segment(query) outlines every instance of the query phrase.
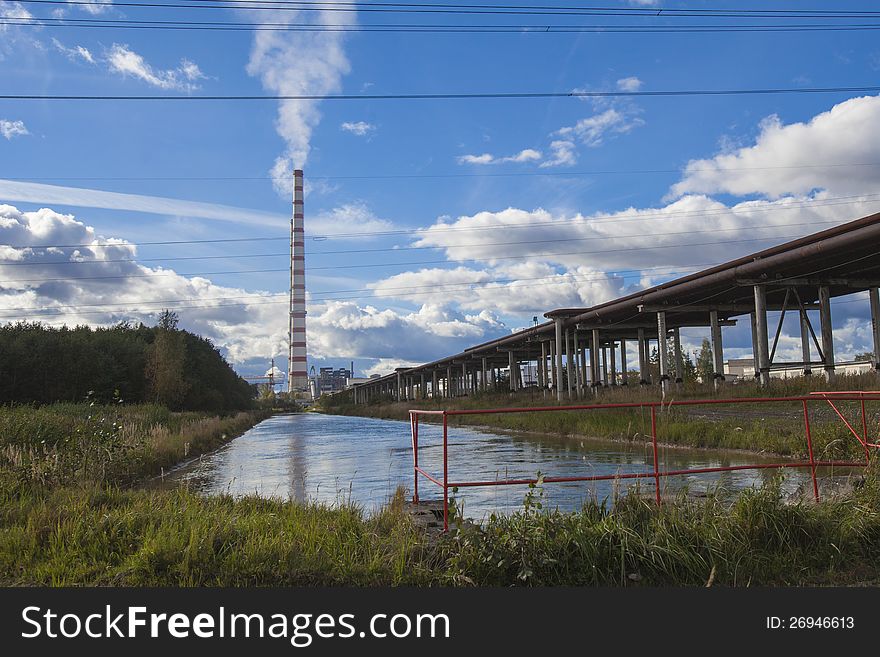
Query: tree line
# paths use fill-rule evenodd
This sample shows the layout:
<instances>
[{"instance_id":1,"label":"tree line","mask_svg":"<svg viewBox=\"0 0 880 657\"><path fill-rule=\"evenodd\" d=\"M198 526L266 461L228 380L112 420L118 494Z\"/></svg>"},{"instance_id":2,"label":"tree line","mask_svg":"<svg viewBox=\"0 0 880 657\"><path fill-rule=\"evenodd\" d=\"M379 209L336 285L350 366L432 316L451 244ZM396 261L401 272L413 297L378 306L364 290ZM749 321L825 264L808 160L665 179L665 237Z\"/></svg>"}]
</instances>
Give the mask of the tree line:
<instances>
[{"instance_id":1,"label":"tree line","mask_svg":"<svg viewBox=\"0 0 880 657\"><path fill-rule=\"evenodd\" d=\"M178 328L178 318L172 311L163 311L156 326L122 323L107 328L75 327L52 327L37 323L18 322L0 326L0 403L43 403L83 401L86 397L103 403L119 399L125 402L158 402L172 410L229 411L250 408L253 404L253 388L233 370L210 340Z\"/></svg>"}]
</instances>

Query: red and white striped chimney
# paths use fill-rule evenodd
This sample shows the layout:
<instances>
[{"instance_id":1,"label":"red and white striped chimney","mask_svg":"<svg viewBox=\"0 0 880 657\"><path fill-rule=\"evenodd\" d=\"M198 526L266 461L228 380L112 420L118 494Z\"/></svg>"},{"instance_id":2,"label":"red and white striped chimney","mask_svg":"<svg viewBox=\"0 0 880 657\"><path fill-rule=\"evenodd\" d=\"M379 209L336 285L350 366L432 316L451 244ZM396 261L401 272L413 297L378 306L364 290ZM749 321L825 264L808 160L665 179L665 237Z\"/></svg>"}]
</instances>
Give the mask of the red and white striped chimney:
<instances>
[{"instance_id":1,"label":"red and white striped chimney","mask_svg":"<svg viewBox=\"0 0 880 657\"><path fill-rule=\"evenodd\" d=\"M291 222L291 242L289 329L289 349L288 392L308 392L309 386L307 367L306 322L304 213L303 194L303 170L295 169L294 176L293 211Z\"/></svg>"}]
</instances>

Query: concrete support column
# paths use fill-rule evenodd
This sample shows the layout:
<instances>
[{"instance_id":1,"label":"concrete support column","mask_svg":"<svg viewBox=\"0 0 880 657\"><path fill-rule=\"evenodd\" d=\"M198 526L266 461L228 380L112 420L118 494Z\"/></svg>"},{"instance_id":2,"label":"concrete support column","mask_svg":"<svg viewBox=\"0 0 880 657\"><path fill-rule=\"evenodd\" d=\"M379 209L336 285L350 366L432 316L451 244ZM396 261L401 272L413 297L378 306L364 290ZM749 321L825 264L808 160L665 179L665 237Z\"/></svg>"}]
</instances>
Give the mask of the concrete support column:
<instances>
[{"instance_id":1,"label":"concrete support column","mask_svg":"<svg viewBox=\"0 0 880 657\"><path fill-rule=\"evenodd\" d=\"M648 363L646 352L646 341L645 330L642 328L638 328L638 349L640 385L647 385L649 382L649 369L647 365Z\"/></svg>"},{"instance_id":2,"label":"concrete support column","mask_svg":"<svg viewBox=\"0 0 880 657\"><path fill-rule=\"evenodd\" d=\"M566 381L568 398L572 397L574 385L575 374L573 370L573 364L570 329L565 329L565 344L566 366Z\"/></svg>"},{"instance_id":3,"label":"concrete support column","mask_svg":"<svg viewBox=\"0 0 880 657\"><path fill-rule=\"evenodd\" d=\"M658 331L658 352L660 379L661 387L664 393L669 390L669 376L667 370L667 349L666 336L667 330L665 310L657 313Z\"/></svg>"},{"instance_id":4,"label":"concrete support column","mask_svg":"<svg viewBox=\"0 0 880 657\"><path fill-rule=\"evenodd\" d=\"M581 376L585 392L589 392L587 372L587 340L586 337L581 345L579 353L581 369Z\"/></svg>"},{"instance_id":5,"label":"concrete support column","mask_svg":"<svg viewBox=\"0 0 880 657\"><path fill-rule=\"evenodd\" d=\"M877 288L870 288L869 293L870 304L872 323L873 349L873 366L876 371L880 371L880 290Z\"/></svg>"},{"instance_id":6,"label":"concrete support column","mask_svg":"<svg viewBox=\"0 0 880 657\"><path fill-rule=\"evenodd\" d=\"M799 310L800 322L800 332L802 353L803 371L804 376L809 376L812 374L810 341L810 332L809 321L807 315L806 310Z\"/></svg>"},{"instance_id":7,"label":"concrete support column","mask_svg":"<svg viewBox=\"0 0 880 657\"><path fill-rule=\"evenodd\" d=\"M593 328L591 343L591 362L593 386L596 390L604 383L601 362L601 350L599 330Z\"/></svg>"},{"instance_id":8,"label":"concrete support column","mask_svg":"<svg viewBox=\"0 0 880 657\"><path fill-rule=\"evenodd\" d=\"M610 384L613 386L617 386L618 383L617 378L616 345L616 341L612 339L609 347L610 361Z\"/></svg>"},{"instance_id":9,"label":"concrete support column","mask_svg":"<svg viewBox=\"0 0 880 657\"><path fill-rule=\"evenodd\" d=\"M601 347L602 371L602 380L603 386L607 387L609 383L608 354L607 348L603 344Z\"/></svg>"},{"instance_id":10,"label":"concrete support column","mask_svg":"<svg viewBox=\"0 0 880 657\"><path fill-rule=\"evenodd\" d=\"M830 298L830 289L826 286L819 287L819 298L822 350L825 358L824 367L829 382L833 381L835 377L835 365Z\"/></svg>"},{"instance_id":11,"label":"concrete support column","mask_svg":"<svg viewBox=\"0 0 880 657\"><path fill-rule=\"evenodd\" d=\"M487 361L487 357L482 357L481 362L481 388L484 393L488 391L488 382Z\"/></svg>"},{"instance_id":12,"label":"concrete support column","mask_svg":"<svg viewBox=\"0 0 880 657\"><path fill-rule=\"evenodd\" d=\"M556 368L555 381L558 402L563 400L563 391L561 383L561 374L563 365L562 358L563 323L561 318L557 318L555 321L556 354L555 363Z\"/></svg>"},{"instance_id":13,"label":"concrete support column","mask_svg":"<svg viewBox=\"0 0 880 657\"><path fill-rule=\"evenodd\" d=\"M584 391L584 381L582 375L582 371L580 357L580 348L578 342L577 330L572 330L572 364L574 371L577 397L582 398Z\"/></svg>"},{"instance_id":14,"label":"concrete support column","mask_svg":"<svg viewBox=\"0 0 880 657\"><path fill-rule=\"evenodd\" d=\"M761 385L765 386L769 385L770 379L770 368L768 342L767 313L766 306L766 290L764 286L757 284L754 288L755 310L755 329L757 344L753 346L757 356L759 380Z\"/></svg>"},{"instance_id":15,"label":"concrete support column","mask_svg":"<svg viewBox=\"0 0 880 657\"><path fill-rule=\"evenodd\" d=\"M620 344L621 370L622 374L622 378L621 385L626 386L628 385L628 367L627 362L626 343L626 339L621 339Z\"/></svg>"},{"instance_id":16,"label":"concrete support column","mask_svg":"<svg viewBox=\"0 0 880 657\"><path fill-rule=\"evenodd\" d=\"M448 364L447 368L446 387L446 396L449 398L453 398L455 395L454 383L453 379L452 366Z\"/></svg>"},{"instance_id":17,"label":"concrete support column","mask_svg":"<svg viewBox=\"0 0 880 657\"><path fill-rule=\"evenodd\" d=\"M516 384L517 380L515 372L515 360L513 351L508 351L509 382L509 387L510 391L516 391Z\"/></svg>"},{"instance_id":18,"label":"concrete support column","mask_svg":"<svg viewBox=\"0 0 880 657\"><path fill-rule=\"evenodd\" d=\"M549 373L548 388L555 391L558 386L558 381L556 369L556 341L551 339L548 346L549 350Z\"/></svg>"},{"instance_id":19,"label":"concrete support column","mask_svg":"<svg viewBox=\"0 0 880 657\"><path fill-rule=\"evenodd\" d=\"M724 362L722 333L717 311L714 310L710 312L710 341L713 357L713 386L718 389L725 379L724 372Z\"/></svg>"},{"instance_id":20,"label":"concrete support column","mask_svg":"<svg viewBox=\"0 0 880 657\"><path fill-rule=\"evenodd\" d=\"M684 361L681 347L680 332L680 328L676 327L673 330L673 345L675 368L675 384L682 384L684 380Z\"/></svg>"},{"instance_id":21,"label":"concrete support column","mask_svg":"<svg viewBox=\"0 0 880 657\"><path fill-rule=\"evenodd\" d=\"M437 398L437 394L438 380L437 371L436 369L432 371L431 392L431 399Z\"/></svg>"},{"instance_id":22,"label":"concrete support column","mask_svg":"<svg viewBox=\"0 0 880 657\"><path fill-rule=\"evenodd\" d=\"M399 371L396 376L396 388L395 397L396 401L402 401L403 392L402 388L403 388L402 376Z\"/></svg>"},{"instance_id":23,"label":"concrete support column","mask_svg":"<svg viewBox=\"0 0 880 657\"><path fill-rule=\"evenodd\" d=\"M427 399L426 381L426 377L423 371L420 375L420 386L419 395L421 399Z\"/></svg>"},{"instance_id":24,"label":"concrete support column","mask_svg":"<svg viewBox=\"0 0 880 657\"><path fill-rule=\"evenodd\" d=\"M541 343L541 357L539 365L537 369L538 383L539 386L542 390L542 394L546 394L547 380L547 343L543 340Z\"/></svg>"},{"instance_id":25,"label":"concrete support column","mask_svg":"<svg viewBox=\"0 0 880 657\"><path fill-rule=\"evenodd\" d=\"M757 323L757 317L754 311L750 313L751 328L753 351L753 368L754 372L753 376L756 381L760 378L760 367L758 359L758 352L755 346L758 342Z\"/></svg>"}]
</instances>

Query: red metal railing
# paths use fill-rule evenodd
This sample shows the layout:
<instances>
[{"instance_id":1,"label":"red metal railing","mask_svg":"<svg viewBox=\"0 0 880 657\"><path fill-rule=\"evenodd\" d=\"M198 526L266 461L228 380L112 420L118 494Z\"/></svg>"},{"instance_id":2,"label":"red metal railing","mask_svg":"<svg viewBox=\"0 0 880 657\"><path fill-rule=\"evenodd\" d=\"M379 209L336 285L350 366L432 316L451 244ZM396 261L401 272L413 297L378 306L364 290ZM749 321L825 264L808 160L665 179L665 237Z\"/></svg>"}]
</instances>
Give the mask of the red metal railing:
<instances>
[{"instance_id":1,"label":"red metal railing","mask_svg":"<svg viewBox=\"0 0 880 657\"><path fill-rule=\"evenodd\" d=\"M615 480L654 478L656 503L661 504L661 479L665 477L746 470L810 468L814 497L819 501L819 490L816 471L820 467L866 467L870 461L870 448L880 448L880 438L869 440L865 401L880 401L880 391L856 391L852 392L818 392L805 396L682 400L558 406L542 407L522 407L466 410L410 410L414 477L414 502L419 503L419 475L443 490L444 532L449 528L449 489L454 488L538 484L538 479L527 478L474 481L449 481L448 420L449 416L566 411L596 411L610 409L650 409L651 439L653 450L653 469L645 472L607 475L569 476L562 477L546 476L541 479L541 483L587 482ZM660 470L658 454L657 409L666 407L755 403L761 404L799 402L802 408L808 461L798 461L670 470ZM865 462L816 460L813 449L809 403L826 401L850 431L863 446L865 451ZM420 416L438 416L442 418L443 477L430 475L419 463L419 420ZM862 436L857 432L834 402L860 401Z\"/></svg>"}]
</instances>

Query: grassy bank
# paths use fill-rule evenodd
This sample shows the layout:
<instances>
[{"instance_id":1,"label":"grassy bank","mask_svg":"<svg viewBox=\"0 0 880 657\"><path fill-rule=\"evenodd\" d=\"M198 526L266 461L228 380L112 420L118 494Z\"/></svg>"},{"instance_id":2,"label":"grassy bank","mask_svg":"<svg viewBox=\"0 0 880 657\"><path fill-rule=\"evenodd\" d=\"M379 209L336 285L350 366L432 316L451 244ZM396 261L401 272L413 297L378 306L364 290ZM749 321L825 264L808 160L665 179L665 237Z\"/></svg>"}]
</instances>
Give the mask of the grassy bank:
<instances>
[{"instance_id":1,"label":"grassy bank","mask_svg":"<svg viewBox=\"0 0 880 657\"><path fill-rule=\"evenodd\" d=\"M269 411L245 411L222 416L197 412L171 412L163 406L148 404L127 405L73 404L64 403L42 406L13 406L0 408L0 477L14 485L61 486L79 482L112 483L126 485L155 474L185 459L212 450L269 416Z\"/></svg>"},{"instance_id":2,"label":"grassy bank","mask_svg":"<svg viewBox=\"0 0 880 657\"><path fill-rule=\"evenodd\" d=\"M702 448L739 449L799 457L807 455L801 406L795 403L765 404L746 403L737 405L663 408L658 414L658 439L665 444ZM449 423L487 426L508 430L642 442L650 439L650 412L646 409L618 409L595 411L561 411L491 415L452 416ZM517 392L484 393L450 400L423 400L398 403L386 399L366 405L355 405L340 397L322 398L321 410L331 413L408 420L408 409L471 409L559 405L555 400L532 388ZM774 381L769 391L751 384L729 385L717 391L695 384L674 389L665 401L702 398L726 398L799 396L818 390L870 390L878 388L874 375L841 377L831 386L821 378ZM818 459L846 459L863 457L863 449L830 407L822 403L812 403L810 409L815 454ZM658 388L633 386L607 389L581 403L614 403L660 401ZM838 403L856 427L861 428L858 403ZM878 404L869 404L869 426L877 426Z\"/></svg>"},{"instance_id":3,"label":"grassy bank","mask_svg":"<svg viewBox=\"0 0 880 657\"><path fill-rule=\"evenodd\" d=\"M729 508L713 500L696 502L683 499L660 507L635 495L618 501L613 510L591 502L578 514L536 511L537 488L523 511L510 516L490 518L484 527L469 527L435 542L415 528L398 497L383 512L367 518L356 506L329 507L255 498L204 497L185 491L131 491L95 486L36 491L4 490L0 502L0 585L364 585L607 585L611 586L716 584L721 586L877 583L880 552L880 487L875 474L849 496L817 504L787 504L776 485L744 494Z\"/></svg>"},{"instance_id":4,"label":"grassy bank","mask_svg":"<svg viewBox=\"0 0 880 657\"><path fill-rule=\"evenodd\" d=\"M131 484L183 458L212 448L261 419L252 412L223 417L170 412L157 406L56 405L38 408L6 408L0 415L0 585L240 586L245 585L613 585L772 585L880 583L880 479L876 462L859 486L836 498L825 496L821 504L785 499L777 480L728 504L712 499L679 498L659 506L636 494L617 500L613 506L591 501L575 514L540 510L541 486L529 490L520 513L489 518L482 526L464 525L461 530L438 539L420 529L404 508L402 491L379 513L368 515L352 504L331 506L255 498L207 497L185 490L160 491L131 488Z\"/></svg>"}]
</instances>

